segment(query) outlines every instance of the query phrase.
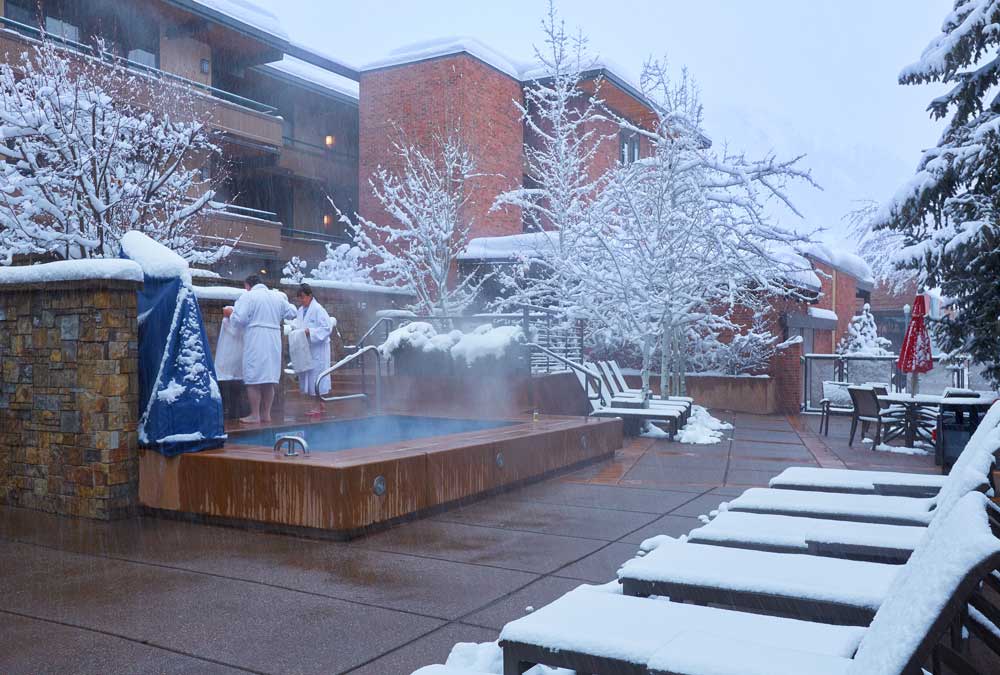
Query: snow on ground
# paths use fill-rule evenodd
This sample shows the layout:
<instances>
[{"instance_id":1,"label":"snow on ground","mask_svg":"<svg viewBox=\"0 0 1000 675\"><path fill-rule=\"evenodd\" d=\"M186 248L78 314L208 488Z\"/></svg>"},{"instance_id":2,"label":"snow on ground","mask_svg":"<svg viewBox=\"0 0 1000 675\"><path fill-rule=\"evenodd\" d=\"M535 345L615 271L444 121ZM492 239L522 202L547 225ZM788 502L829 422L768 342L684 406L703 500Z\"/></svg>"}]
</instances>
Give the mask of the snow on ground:
<instances>
[{"instance_id":1,"label":"snow on ground","mask_svg":"<svg viewBox=\"0 0 1000 675\"><path fill-rule=\"evenodd\" d=\"M894 453L897 454L925 456L931 454L931 451L923 448L916 448L904 446L894 446L883 443L874 447L873 450L880 452ZM870 439L865 439L865 441L871 443Z\"/></svg>"},{"instance_id":2,"label":"snow on ground","mask_svg":"<svg viewBox=\"0 0 1000 675\"><path fill-rule=\"evenodd\" d=\"M725 437L722 432L733 428L731 424L720 420L712 416L705 407L693 405L687 424L680 430L677 436L677 442L692 444L717 444Z\"/></svg>"}]
</instances>

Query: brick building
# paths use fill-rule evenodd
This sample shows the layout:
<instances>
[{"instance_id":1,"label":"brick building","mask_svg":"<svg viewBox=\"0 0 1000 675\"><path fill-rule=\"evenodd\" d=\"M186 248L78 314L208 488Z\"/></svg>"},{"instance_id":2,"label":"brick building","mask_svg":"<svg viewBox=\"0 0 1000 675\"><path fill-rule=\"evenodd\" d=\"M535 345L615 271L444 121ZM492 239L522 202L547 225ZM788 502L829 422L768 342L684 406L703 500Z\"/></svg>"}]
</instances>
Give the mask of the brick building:
<instances>
[{"instance_id":1,"label":"brick building","mask_svg":"<svg viewBox=\"0 0 1000 675\"><path fill-rule=\"evenodd\" d=\"M292 44L275 17L248 2L205 0L0 0L0 58L16 59L45 33L71 50L88 54L95 38L102 38L124 67L150 77L150 87L177 86L189 88L212 127L228 177L216 198L225 205L207 214L202 233L210 241L238 241L236 252L221 264L219 271L238 277L257 270L274 279L291 255L307 256L312 263L323 257L325 242L346 239L327 199L328 194L344 212L356 211L358 186L357 72L342 63Z\"/></svg>"}]
</instances>

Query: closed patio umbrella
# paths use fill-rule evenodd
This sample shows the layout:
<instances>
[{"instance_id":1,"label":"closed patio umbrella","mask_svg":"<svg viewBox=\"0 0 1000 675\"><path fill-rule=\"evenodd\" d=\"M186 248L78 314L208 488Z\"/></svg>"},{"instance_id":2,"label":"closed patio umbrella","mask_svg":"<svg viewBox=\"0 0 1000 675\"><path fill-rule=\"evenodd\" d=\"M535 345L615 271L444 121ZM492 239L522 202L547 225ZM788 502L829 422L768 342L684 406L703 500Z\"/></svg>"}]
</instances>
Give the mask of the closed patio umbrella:
<instances>
[{"instance_id":1,"label":"closed patio umbrella","mask_svg":"<svg viewBox=\"0 0 1000 675\"><path fill-rule=\"evenodd\" d=\"M926 314L925 297L919 293L915 298L910 319L897 362L897 366L902 372L911 374L910 387L910 393L916 395L918 386L918 374L930 371L933 366L931 341L924 320Z\"/></svg>"}]
</instances>

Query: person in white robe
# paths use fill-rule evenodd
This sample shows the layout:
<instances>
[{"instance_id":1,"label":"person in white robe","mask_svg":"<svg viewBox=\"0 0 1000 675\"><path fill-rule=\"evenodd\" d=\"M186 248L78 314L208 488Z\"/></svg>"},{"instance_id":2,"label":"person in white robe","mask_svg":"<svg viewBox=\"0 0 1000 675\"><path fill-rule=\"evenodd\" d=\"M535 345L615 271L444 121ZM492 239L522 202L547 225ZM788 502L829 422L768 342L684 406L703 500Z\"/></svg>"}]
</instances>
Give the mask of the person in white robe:
<instances>
[{"instance_id":1,"label":"person in white robe","mask_svg":"<svg viewBox=\"0 0 1000 675\"><path fill-rule=\"evenodd\" d=\"M245 282L246 291L235 303L233 307L224 309L224 315L243 332L243 380L246 385L251 411L249 417L241 418L241 422L249 424L266 423L271 422L271 409L277 384L280 380L282 365L281 321L296 318L296 310L283 293L271 291L256 275L251 275Z\"/></svg>"},{"instance_id":2,"label":"person in white robe","mask_svg":"<svg viewBox=\"0 0 1000 675\"><path fill-rule=\"evenodd\" d=\"M316 388L317 378L331 363L331 335L336 325L336 321L315 298L311 287L306 283L302 283L297 291L296 298L299 305L297 312L297 328L304 330L309 343L312 369L298 373L301 393L311 397L328 393L331 387L331 381L328 376L320 382L318 393ZM318 399L317 408L310 411L310 415L323 414L323 399Z\"/></svg>"}]
</instances>

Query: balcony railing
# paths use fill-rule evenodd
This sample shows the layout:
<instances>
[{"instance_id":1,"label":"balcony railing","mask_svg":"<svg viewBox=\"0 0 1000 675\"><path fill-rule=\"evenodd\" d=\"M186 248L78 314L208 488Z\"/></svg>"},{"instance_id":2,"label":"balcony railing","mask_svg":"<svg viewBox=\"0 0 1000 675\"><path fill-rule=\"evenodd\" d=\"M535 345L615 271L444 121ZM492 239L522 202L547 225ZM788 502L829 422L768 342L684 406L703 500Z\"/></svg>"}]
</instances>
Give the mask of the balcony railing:
<instances>
[{"instance_id":1,"label":"balcony railing","mask_svg":"<svg viewBox=\"0 0 1000 675\"><path fill-rule=\"evenodd\" d=\"M302 239L310 239L324 242L353 244L353 239L347 235L339 233L334 234L317 231L297 229L288 227L282 227L281 233L283 237Z\"/></svg>"},{"instance_id":2,"label":"balcony railing","mask_svg":"<svg viewBox=\"0 0 1000 675\"><path fill-rule=\"evenodd\" d=\"M93 47L56 35L46 33L45 38L84 55L96 58L102 58L107 62L150 76L156 79L171 81L259 113L277 117L279 112L275 107L220 89L110 53L98 54ZM41 29L0 16L0 23L6 28L30 38L39 40L43 37Z\"/></svg>"}]
</instances>

